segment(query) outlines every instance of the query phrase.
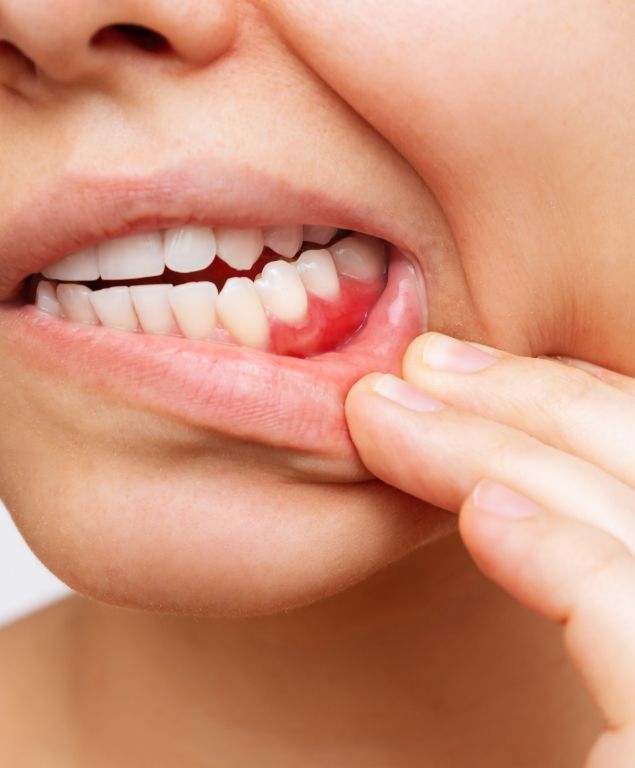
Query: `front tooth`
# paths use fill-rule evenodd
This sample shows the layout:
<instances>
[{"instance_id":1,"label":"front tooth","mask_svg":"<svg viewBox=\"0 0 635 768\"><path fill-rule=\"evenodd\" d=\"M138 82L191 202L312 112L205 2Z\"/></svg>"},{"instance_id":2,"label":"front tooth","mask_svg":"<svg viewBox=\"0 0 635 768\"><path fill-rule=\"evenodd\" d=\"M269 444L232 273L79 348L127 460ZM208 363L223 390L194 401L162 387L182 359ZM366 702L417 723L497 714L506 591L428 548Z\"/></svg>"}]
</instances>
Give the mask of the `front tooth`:
<instances>
[{"instance_id":1,"label":"front tooth","mask_svg":"<svg viewBox=\"0 0 635 768\"><path fill-rule=\"evenodd\" d=\"M217 254L224 262L234 269L240 271L250 270L261 255L264 245L263 233L261 229L235 229L223 227L216 227Z\"/></svg>"},{"instance_id":2,"label":"front tooth","mask_svg":"<svg viewBox=\"0 0 635 768\"><path fill-rule=\"evenodd\" d=\"M164 268L163 242L160 233L156 232L129 236L100 244L97 249L101 278L105 280L123 280L157 276L163 274Z\"/></svg>"},{"instance_id":3,"label":"front tooth","mask_svg":"<svg viewBox=\"0 0 635 768\"><path fill-rule=\"evenodd\" d=\"M212 229L199 227L182 227L166 231L164 243L165 265L174 272L183 273L200 271L210 266L216 256L216 239Z\"/></svg>"},{"instance_id":4,"label":"front tooth","mask_svg":"<svg viewBox=\"0 0 635 768\"><path fill-rule=\"evenodd\" d=\"M135 285L130 287L130 295L140 324L144 332L150 334L167 334L174 330L175 320L170 306L169 293L172 286L168 284Z\"/></svg>"},{"instance_id":5,"label":"front tooth","mask_svg":"<svg viewBox=\"0 0 635 768\"><path fill-rule=\"evenodd\" d=\"M170 291L169 300L182 334L188 339L206 339L210 337L215 329L217 321L216 314L216 304L218 296L218 289L214 283L202 281L182 284L173 287Z\"/></svg>"},{"instance_id":6,"label":"front tooth","mask_svg":"<svg viewBox=\"0 0 635 768\"><path fill-rule=\"evenodd\" d=\"M49 281L40 281L37 286L36 297L36 304L39 309L49 314L59 317L63 317L63 312L60 304L56 296L55 288Z\"/></svg>"},{"instance_id":7,"label":"front tooth","mask_svg":"<svg viewBox=\"0 0 635 768\"><path fill-rule=\"evenodd\" d=\"M103 325L131 332L137 330L138 324L130 293L130 289L126 286L117 286L91 292L90 300L97 315Z\"/></svg>"},{"instance_id":8,"label":"front tooth","mask_svg":"<svg viewBox=\"0 0 635 768\"><path fill-rule=\"evenodd\" d=\"M304 227L303 239L308 242L324 245L330 242L337 233L337 228L328 226L306 225Z\"/></svg>"},{"instance_id":9,"label":"front tooth","mask_svg":"<svg viewBox=\"0 0 635 768\"><path fill-rule=\"evenodd\" d=\"M309 292L325 300L334 301L340 296L340 282L331 253L326 249L320 250L309 250L302 253L296 263L296 268L305 287Z\"/></svg>"},{"instance_id":10,"label":"front tooth","mask_svg":"<svg viewBox=\"0 0 635 768\"><path fill-rule=\"evenodd\" d=\"M96 314L91 303L90 297L92 290L85 285L69 283L63 283L57 286L57 297L66 318L75 322L91 325L95 325L99 324L99 319Z\"/></svg>"},{"instance_id":11,"label":"front tooth","mask_svg":"<svg viewBox=\"0 0 635 768\"><path fill-rule=\"evenodd\" d=\"M338 273L358 280L371 281L381 278L386 273L386 252L384 242L369 236L357 234L345 238L332 245L329 249L335 263Z\"/></svg>"},{"instance_id":12,"label":"front tooth","mask_svg":"<svg viewBox=\"0 0 635 768\"><path fill-rule=\"evenodd\" d=\"M98 280L100 276L96 247L90 247L75 253L68 256L44 270L42 274L46 277L51 279L69 281L91 281Z\"/></svg>"},{"instance_id":13,"label":"front tooth","mask_svg":"<svg viewBox=\"0 0 635 768\"><path fill-rule=\"evenodd\" d=\"M294 264L280 260L268 263L264 268L262 276L256 279L255 286L263 305L279 318L282 322L293 325L299 324L306 319L308 308L308 299L305 287Z\"/></svg>"},{"instance_id":14,"label":"front tooth","mask_svg":"<svg viewBox=\"0 0 635 768\"><path fill-rule=\"evenodd\" d=\"M245 277L235 277L227 280L218 297L217 310L219 320L237 342L246 346L257 348L265 348L269 338L269 326L265 311L252 281Z\"/></svg>"},{"instance_id":15,"label":"front tooth","mask_svg":"<svg viewBox=\"0 0 635 768\"><path fill-rule=\"evenodd\" d=\"M292 258L297 254L301 247L304 238L302 225L292 225L288 226L273 226L264 229L264 245L283 257Z\"/></svg>"}]
</instances>

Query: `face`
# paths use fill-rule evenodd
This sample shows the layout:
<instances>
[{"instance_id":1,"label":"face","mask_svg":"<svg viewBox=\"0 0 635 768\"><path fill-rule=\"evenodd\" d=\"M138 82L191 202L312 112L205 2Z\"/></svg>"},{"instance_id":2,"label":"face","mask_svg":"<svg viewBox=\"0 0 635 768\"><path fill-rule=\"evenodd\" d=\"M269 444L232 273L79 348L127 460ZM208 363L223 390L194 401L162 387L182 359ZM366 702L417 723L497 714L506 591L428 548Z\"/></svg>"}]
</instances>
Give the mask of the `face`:
<instances>
[{"instance_id":1,"label":"face","mask_svg":"<svg viewBox=\"0 0 635 768\"><path fill-rule=\"evenodd\" d=\"M629 372L628 343L633 334L623 289L635 276L630 256L635 169L626 148L633 146L635 12L627 2L534 2L402 2L303 0L149 2L80 0L0 0L0 157L3 171L0 183L0 491L28 543L49 568L79 591L118 605L211 615L271 612L306 603L342 589L451 528L448 516L374 481L361 464L347 434L342 402L351 383L370 370L398 372L406 345L426 327L525 354L569 354Z\"/></svg>"}]
</instances>

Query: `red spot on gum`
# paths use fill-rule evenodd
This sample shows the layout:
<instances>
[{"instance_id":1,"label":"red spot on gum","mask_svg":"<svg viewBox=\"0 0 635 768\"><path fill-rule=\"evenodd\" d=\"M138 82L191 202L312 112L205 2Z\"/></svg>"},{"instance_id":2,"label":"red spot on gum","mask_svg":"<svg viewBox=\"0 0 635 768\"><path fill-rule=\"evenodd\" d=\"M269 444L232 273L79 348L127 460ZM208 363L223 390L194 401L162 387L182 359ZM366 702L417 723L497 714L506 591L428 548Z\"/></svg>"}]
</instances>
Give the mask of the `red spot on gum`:
<instances>
[{"instance_id":1,"label":"red spot on gum","mask_svg":"<svg viewBox=\"0 0 635 768\"><path fill-rule=\"evenodd\" d=\"M335 301L328 301L309 294L309 306L307 318L301 326L291 326L281 322L274 316L269 313L271 336L268 351L281 355L300 357L307 357L335 350L349 340L364 323L370 311L376 303L386 284L384 278L371 282L357 280L347 277L340 277L341 294Z\"/></svg>"},{"instance_id":2,"label":"red spot on gum","mask_svg":"<svg viewBox=\"0 0 635 768\"><path fill-rule=\"evenodd\" d=\"M369 313L377 302L386 285L386 275L375 281L363 281L340 276L340 295L335 301L326 301L309 293L308 316L300 326L291 326L281 322L272 313L268 312L270 327L270 340L267 351L280 355L301 358L309 357L338 350L363 326ZM140 285L160 283L171 283L176 285L187 282L204 281L214 282L220 291L228 279L235 277L247 277L253 280L260 274L267 263L282 258L266 247L260 258L250 270L237 271L217 257L207 269L192 273L175 273L169 270L157 277L110 281L101 280L85 283L94 290L119 285ZM236 344L224 329L218 328L214 340L232 345ZM34 303L36 282L32 281L28 288L27 301Z\"/></svg>"}]
</instances>

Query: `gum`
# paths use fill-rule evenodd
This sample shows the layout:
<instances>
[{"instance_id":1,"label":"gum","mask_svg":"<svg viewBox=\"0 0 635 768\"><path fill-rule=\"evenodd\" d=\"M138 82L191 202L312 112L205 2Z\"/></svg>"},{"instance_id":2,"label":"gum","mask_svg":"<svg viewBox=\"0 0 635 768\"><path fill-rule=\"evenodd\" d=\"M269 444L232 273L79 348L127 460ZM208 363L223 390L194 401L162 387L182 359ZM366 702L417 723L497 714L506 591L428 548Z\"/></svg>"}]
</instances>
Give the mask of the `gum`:
<instances>
[{"instance_id":1,"label":"gum","mask_svg":"<svg viewBox=\"0 0 635 768\"><path fill-rule=\"evenodd\" d=\"M284 323L271 313L267 312L270 328L270 339L265 351L275 354L299 358L306 358L337 350L349 342L362 327L386 286L386 274L381 279L371 282L340 276L340 296L334 301L324 300L309 293L308 312L306 320L298 326L291 326ZM163 275L149 278L115 281L96 281L85 283L95 291L109 286L206 281L214 282L220 290L229 277L244 276L254 280L268 262L281 258L267 248L250 271L238 272L217 258L206 270L188 274L177 274L166 270ZM225 329L218 326L208 341L240 346ZM28 303L35 303L35 280L28 287ZM168 335L182 337L177 327Z\"/></svg>"},{"instance_id":2,"label":"gum","mask_svg":"<svg viewBox=\"0 0 635 768\"><path fill-rule=\"evenodd\" d=\"M290 326L281 322L274 316L269 315L271 337L267 351L282 355L296 357L308 357L336 350L348 342L363 325L370 312L378 300L386 285L385 279L369 282L356 280L348 277L340 277L341 292L339 298L331 302L309 294L309 310L305 322L299 326Z\"/></svg>"}]
</instances>

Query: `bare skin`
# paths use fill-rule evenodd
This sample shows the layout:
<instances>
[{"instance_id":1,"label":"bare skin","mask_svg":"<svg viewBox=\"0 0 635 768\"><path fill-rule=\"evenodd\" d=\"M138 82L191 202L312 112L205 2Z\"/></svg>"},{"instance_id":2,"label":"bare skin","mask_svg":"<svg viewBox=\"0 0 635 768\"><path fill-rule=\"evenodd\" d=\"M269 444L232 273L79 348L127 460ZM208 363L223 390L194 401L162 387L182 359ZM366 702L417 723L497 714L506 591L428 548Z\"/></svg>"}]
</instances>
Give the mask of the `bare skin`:
<instances>
[{"instance_id":1,"label":"bare skin","mask_svg":"<svg viewBox=\"0 0 635 768\"><path fill-rule=\"evenodd\" d=\"M503 766L559 768L579 766L601 726L598 714L564 654L558 630L511 601L476 570L454 534L391 567L357 587L320 604L282 616L229 621L163 616L112 608L76 596L0 632L2 667L2 758L9 764L35 766L39 754L47 754L47 766L136 766L140 764L204 766L378 766Z\"/></svg>"},{"instance_id":2,"label":"bare skin","mask_svg":"<svg viewBox=\"0 0 635 768\"><path fill-rule=\"evenodd\" d=\"M293 479L266 464L267 446L241 446L238 460L221 436L197 436L150 413L134 413L69 386L59 389L7 357L0 376L0 489L26 538L46 564L89 597L147 609L139 613L76 597L1 632L3 758L10 764L36 766L44 750L47 765L156 765L386 766L561 768L580 765L601 723L564 654L559 631L519 607L477 572L454 533L433 542L455 525L417 500L371 482L331 486L306 473ZM14 72L20 61L3 58L2 74L26 101L3 101L3 166L12 186L0 190L4 214L62 168L121 166L134 156L135 170L146 172L182 147L182 131L173 114L192 116L186 144L195 153L234 152L256 171L266 167L273 175L314 174L325 192L342 181L341 166L354 162L345 191L352 200L369 198L404 224L426 276L431 328L523 355L569 354L634 375L632 307L635 169L625 148L634 146L632 37L635 18L630 4L588 0L572 15L569 2L484 2L466 16L464 3L405 2L399 15L377 1L219 3L225 13L238 8L236 30L224 16L205 19L218 33L204 38L158 2L120 4L121 15L95 24L128 20L156 28L170 40L188 79L139 57L93 58L82 19L96 19L65 0L66 14L47 14L48 3L0 0L0 30L45 73L35 82ZM192 533L175 552L172 525L161 518L139 536L122 498L141 497L160 510L167 490L178 515L193 510L214 519L209 499L217 492L246 521L256 495L277 500L260 519L286 514L294 526L270 525L264 538L246 523L228 553L215 551ZM208 601L200 619L151 613L162 601L185 602L194 592ZM262 129L279 114L294 115L283 132L268 134L267 153L262 153ZM211 618L232 610L276 613L267 618ZM67 50L83 54L66 57L52 44L66 33ZM316 535L317 512L329 522L329 535ZM433 503L451 509L455 500L441 490ZM173 479L158 483L156 469L168 466ZM257 569L243 556L257 548ZM127 443L113 451L125 425ZM287 614L285 608L325 598ZM201 14L212 5L191 3Z\"/></svg>"}]
</instances>

